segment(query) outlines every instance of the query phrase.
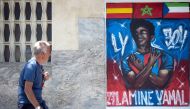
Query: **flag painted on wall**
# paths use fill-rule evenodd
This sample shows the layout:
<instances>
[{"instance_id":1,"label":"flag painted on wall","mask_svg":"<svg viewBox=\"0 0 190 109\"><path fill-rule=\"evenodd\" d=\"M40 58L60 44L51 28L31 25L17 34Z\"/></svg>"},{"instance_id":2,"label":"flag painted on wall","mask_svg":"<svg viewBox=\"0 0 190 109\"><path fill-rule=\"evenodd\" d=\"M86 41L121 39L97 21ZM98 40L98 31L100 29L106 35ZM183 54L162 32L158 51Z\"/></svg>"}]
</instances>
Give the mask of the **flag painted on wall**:
<instances>
[{"instance_id":1,"label":"flag painted on wall","mask_svg":"<svg viewBox=\"0 0 190 109\"><path fill-rule=\"evenodd\" d=\"M189 3L164 3L163 14L164 18L190 18Z\"/></svg>"},{"instance_id":2,"label":"flag painted on wall","mask_svg":"<svg viewBox=\"0 0 190 109\"><path fill-rule=\"evenodd\" d=\"M190 55L190 23L189 10L189 3L107 3L106 35L107 69L107 107L128 106L189 106L189 89ZM130 7L130 13L124 16L120 16L128 11L122 8ZM117 10L117 8L121 8L121 10Z\"/></svg>"},{"instance_id":3,"label":"flag painted on wall","mask_svg":"<svg viewBox=\"0 0 190 109\"><path fill-rule=\"evenodd\" d=\"M162 10L161 12L162 8L162 3L134 3L134 9L133 7L134 11L134 18L161 18L162 16Z\"/></svg>"},{"instance_id":4,"label":"flag painted on wall","mask_svg":"<svg viewBox=\"0 0 190 109\"><path fill-rule=\"evenodd\" d=\"M132 5L131 3L108 3L107 5L106 12L107 18L132 18L132 12L133 14Z\"/></svg>"}]
</instances>

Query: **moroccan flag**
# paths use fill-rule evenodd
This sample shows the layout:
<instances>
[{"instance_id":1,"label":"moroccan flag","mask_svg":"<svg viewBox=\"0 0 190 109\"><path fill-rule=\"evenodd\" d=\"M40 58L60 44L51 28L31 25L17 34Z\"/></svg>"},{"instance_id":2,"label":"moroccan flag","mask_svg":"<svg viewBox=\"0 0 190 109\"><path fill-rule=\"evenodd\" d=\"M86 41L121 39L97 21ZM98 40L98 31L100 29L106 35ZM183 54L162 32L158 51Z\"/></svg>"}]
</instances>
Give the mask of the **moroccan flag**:
<instances>
[{"instance_id":1,"label":"moroccan flag","mask_svg":"<svg viewBox=\"0 0 190 109\"><path fill-rule=\"evenodd\" d=\"M190 18L189 3L164 3L163 10L163 17L166 18Z\"/></svg>"},{"instance_id":2,"label":"moroccan flag","mask_svg":"<svg viewBox=\"0 0 190 109\"><path fill-rule=\"evenodd\" d=\"M132 8L132 3L107 3L106 8L106 18L132 18L133 9Z\"/></svg>"},{"instance_id":3,"label":"moroccan flag","mask_svg":"<svg viewBox=\"0 0 190 109\"><path fill-rule=\"evenodd\" d=\"M133 6L134 10L134 18L162 18L162 3L134 3L134 8Z\"/></svg>"}]
</instances>

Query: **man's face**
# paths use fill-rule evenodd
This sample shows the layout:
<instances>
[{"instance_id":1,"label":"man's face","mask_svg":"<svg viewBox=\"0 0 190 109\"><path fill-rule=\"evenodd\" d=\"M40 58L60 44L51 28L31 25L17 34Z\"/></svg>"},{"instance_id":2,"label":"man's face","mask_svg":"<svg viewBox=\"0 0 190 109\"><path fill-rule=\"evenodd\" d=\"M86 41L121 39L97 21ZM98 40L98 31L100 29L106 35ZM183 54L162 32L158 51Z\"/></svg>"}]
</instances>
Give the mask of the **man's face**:
<instances>
[{"instance_id":1,"label":"man's face","mask_svg":"<svg viewBox=\"0 0 190 109\"><path fill-rule=\"evenodd\" d=\"M151 37L147 29L143 27L139 27L136 29L135 36L135 42L136 42L138 46L147 46L145 45L150 44Z\"/></svg>"},{"instance_id":2,"label":"man's face","mask_svg":"<svg viewBox=\"0 0 190 109\"><path fill-rule=\"evenodd\" d=\"M48 61L51 54L51 50L49 46L47 52L48 53L44 53L43 56L44 63L46 63Z\"/></svg>"}]
</instances>

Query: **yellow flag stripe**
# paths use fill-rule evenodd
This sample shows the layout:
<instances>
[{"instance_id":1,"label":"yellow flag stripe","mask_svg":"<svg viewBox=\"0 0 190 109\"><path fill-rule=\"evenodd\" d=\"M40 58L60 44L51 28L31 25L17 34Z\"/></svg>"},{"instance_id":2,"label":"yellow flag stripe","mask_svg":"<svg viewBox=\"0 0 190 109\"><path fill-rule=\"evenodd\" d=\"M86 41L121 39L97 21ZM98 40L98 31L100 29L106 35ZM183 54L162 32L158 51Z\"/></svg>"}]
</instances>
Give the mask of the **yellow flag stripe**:
<instances>
[{"instance_id":1,"label":"yellow flag stripe","mask_svg":"<svg viewBox=\"0 0 190 109\"><path fill-rule=\"evenodd\" d=\"M133 12L132 8L107 8L106 12L109 14L114 13L132 13Z\"/></svg>"}]
</instances>

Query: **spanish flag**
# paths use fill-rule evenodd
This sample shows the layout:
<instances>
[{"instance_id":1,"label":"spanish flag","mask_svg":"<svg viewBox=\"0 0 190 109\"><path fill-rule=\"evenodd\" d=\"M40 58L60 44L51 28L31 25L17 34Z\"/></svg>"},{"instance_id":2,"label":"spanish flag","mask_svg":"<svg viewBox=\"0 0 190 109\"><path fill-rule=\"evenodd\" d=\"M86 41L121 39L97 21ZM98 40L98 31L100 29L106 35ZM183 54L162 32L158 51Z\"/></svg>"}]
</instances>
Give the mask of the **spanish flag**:
<instances>
[{"instance_id":1,"label":"spanish flag","mask_svg":"<svg viewBox=\"0 0 190 109\"><path fill-rule=\"evenodd\" d=\"M190 18L190 16L189 3L164 3L163 13L163 17L166 18Z\"/></svg>"},{"instance_id":2,"label":"spanish flag","mask_svg":"<svg viewBox=\"0 0 190 109\"><path fill-rule=\"evenodd\" d=\"M132 8L132 3L107 3L106 6L106 18L109 18L107 19L112 18L132 18L133 9Z\"/></svg>"}]
</instances>

